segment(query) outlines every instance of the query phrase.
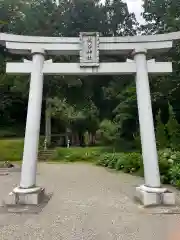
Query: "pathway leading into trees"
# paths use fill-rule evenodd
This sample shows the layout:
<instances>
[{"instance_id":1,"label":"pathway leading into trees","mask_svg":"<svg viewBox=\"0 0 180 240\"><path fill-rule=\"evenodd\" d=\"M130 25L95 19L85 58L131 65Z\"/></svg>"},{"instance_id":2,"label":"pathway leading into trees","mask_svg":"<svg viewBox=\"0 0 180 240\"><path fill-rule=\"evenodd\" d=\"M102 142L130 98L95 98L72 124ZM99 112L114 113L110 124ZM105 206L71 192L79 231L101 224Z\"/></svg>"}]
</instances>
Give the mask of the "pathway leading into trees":
<instances>
[{"instance_id":1,"label":"pathway leading into trees","mask_svg":"<svg viewBox=\"0 0 180 240\"><path fill-rule=\"evenodd\" d=\"M94 166L87 164L77 163L79 164L40 164L38 170L37 181L41 186L45 186L48 193L53 192L53 196L40 213L36 214L28 213L16 214L0 211L0 239L6 240L24 239L22 240L30 239L34 240L38 239L53 240L119 240L163 240L170 239L166 236L179 228L180 224L180 215L176 214L155 214L151 212L154 210L144 210L133 201L134 187L139 184L142 180L136 177L119 173L113 173L103 168ZM0 176L0 200L11 191L13 187L19 182L20 173L12 173L7 176Z\"/></svg>"}]
</instances>

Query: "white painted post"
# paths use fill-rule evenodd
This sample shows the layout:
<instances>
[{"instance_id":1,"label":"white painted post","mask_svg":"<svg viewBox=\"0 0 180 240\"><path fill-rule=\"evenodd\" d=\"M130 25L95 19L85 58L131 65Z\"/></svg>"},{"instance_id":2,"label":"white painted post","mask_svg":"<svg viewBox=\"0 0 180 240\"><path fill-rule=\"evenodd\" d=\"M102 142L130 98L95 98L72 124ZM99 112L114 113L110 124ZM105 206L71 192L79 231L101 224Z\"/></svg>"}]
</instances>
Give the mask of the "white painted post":
<instances>
[{"instance_id":1,"label":"white painted post","mask_svg":"<svg viewBox=\"0 0 180 240\"><path fill-rule=\"evenodd\" d=\"M20 188L24 188L26 189L35 187L36 183L37 156L38 156L39 135L40 129L41 110L42 104L43 82L43 73L42 73L44 62L45 57L44 56L44 50L42 49L36 51L32 51L33 57L32 64L33 64L31 76L29 95L28 110L27 114L26 127L25 139L24 148L22 168L21 175Z\"/></svg>"},{"instance_id":2,"label":"white painted post","mask_svg":"<svg viewBox=\"0 0 180 240\"><path fill-rule=\"evenodd\" d=\"M157 152L155 135L154 128L152 109L151 100L150 89L149 85L148 72L146 54L146 49L134 50L134 59L136 63L136 85L137 97L139 117L140 128L141 140L143 160L145 177L145 186L152 188L160 188L161 186Z\"/></svg>"},{"instance_id":3,"label":"white painted post","mask_svg":"<svg viewBox=\"0 0 180 240\"><path fill-rule=\"evenodd\" d=\"M70 148L70 140L68 138L67 144L67 148Z\"/></svg>"}]
</instances>

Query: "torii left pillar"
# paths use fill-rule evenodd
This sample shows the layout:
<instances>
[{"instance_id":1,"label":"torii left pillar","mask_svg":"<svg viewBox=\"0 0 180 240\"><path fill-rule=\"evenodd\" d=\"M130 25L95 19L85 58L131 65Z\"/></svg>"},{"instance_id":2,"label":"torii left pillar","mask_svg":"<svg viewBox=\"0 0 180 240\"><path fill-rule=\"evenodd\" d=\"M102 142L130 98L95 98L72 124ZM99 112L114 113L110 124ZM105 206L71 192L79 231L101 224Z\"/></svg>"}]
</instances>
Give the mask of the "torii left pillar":
<instances>
[{"instance_id":1,"label":"torii left pillar","mask_svg":"<svg viewBox=\"0 0 180 240\"><path fill-rule=\"evenodd\" d=\"M12 193L11 192L12 200L11 198L12 203L17 204L38 204L42 199L44 195L44 189L36 186L36 180L37 160L38 156L39 136L40 131L41 111L42 104L43 84L43 69L45 58L45 53L43 49L33 49L32 52L32 68L30 84L29 96L27 116L26 125L25 139L24 146L23 160L21 174L20 186L14 189Z\"/></svg>"}]
</instances>

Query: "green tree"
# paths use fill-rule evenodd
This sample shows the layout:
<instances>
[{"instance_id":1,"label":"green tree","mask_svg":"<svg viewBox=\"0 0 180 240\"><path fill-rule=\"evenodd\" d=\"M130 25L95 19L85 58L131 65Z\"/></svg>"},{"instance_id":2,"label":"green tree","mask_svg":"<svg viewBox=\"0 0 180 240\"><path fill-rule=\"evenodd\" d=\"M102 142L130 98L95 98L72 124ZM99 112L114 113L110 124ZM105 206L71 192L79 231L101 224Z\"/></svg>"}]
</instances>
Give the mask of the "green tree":
<instances>
[{"instance_id":1,"label":"green tree","mask_svg":"<svg viewBox=\"0 0 180 240\"><path fill-rule=\"evenodd\" d=\"M175 41L172 49L168 53L162 54L155 59L165 61L171 61L173 64L173 73L165 77L154 77L152 82L153 96L153 100L159 109L163 103L168 101L173 102L173 105L176 110L176 114L179 121L180 117L180 114L178 110L178 103L180 99L180 93L179 95L180 87L179 81L180 73L180 63L179 59L180 51L180 41ZM179 31L180 29L180 0L153 0L151 1L145 1L145 11L144 16L147 23L142 29L146 29L145 33L163 33Z\"/></svg>"},{"instance_id":2,"label":"green tree","mask_svg":"<svg viewBox=\"0 0 180 240\"><path fill-rule=\"evenodd\" d=\"M106 145L110 144L114 144L117 138L118 131L118 127L117 124L109 120L106 119L104 120L100 123L99 131L98 129L98 135L101 142Z\"/></svg>"},{"instance_id":3,"label":"green tree","mask_svg":"<svg viewBox=\"0 0 180 240\"><path fill-rule=\"evenodd\" d=\"M118 123L120 131L120 136L127 140L132 141L134 137L133 136L136 131L137 131L139 122L138 121L137 101L136 94L136 90L135 83L130 77L129 81L125 78L128 81L123 85L125 86L119 86L119 90L115 84L114 86L114 90L117 95L116 96L117 100L117 104L113 111L115 120ZM122 85L124 81L122 79ZM116 91L121 90L118 92Z\"/></svg>"},{"instance_id":4,"label":"green tree","mask_svg":"<svg viewBox=\"0 0 180 240\"><path fill-rule=\"evenodd\" d=\"M171 148L176 149L178 149L180 145L180 126L176 119L175 112L174 114L173 108L169 103L169 120L167 124L167 129L170 140L170 144Z\"/></svg>"},{"instance_id":5,"label":"green tree","mask_svg":"<svg viewBox=\"0 0 180 240\"><path fill-rule=\"evenodd\" d=\"M168 145L168 137L166 132L165 125L162 123L161 118L161 111L159 111L156 118L156 139L158 148L161 149L166 148Z\"/></svg>"},{"instance_id":6,"label":"green tree","mask_svg":"<svg viewBox=\"0 0 180 240\"><path fill-rule=\"evenodd\" d=\"M55 5L55 1L49 0L17 0L15 3L14 0L0 0L0 15L3 21L8 21L8 24L3 25L0 32L5 32L26 35L53 36L61 36L78 37L80 31L98 31L103 36L123 36L136 34L136 22L133 14L129 14L127 6L122 0L112 1L107 0L103 5L100 0L78 0L70 1L60 0L59 6ZM81 131L87 130L94 137L100 121L106 118L112 120L118 115L120 116L123 110L125 115L126 109L116 112L113 111L119 104L120 99L117 98L129 83L128 77L114 77L108 76L104 77L94 76L95 77L46 76L44 83L44 100L54 97L61 101L56 114L60 120L61 124L74 126ZM21 57L9 54L3 47L0 50L0 87L1 91L0 100L0 111L1 117L0 121L1 125L7 122L11 124L12 120L16 122L22 121L21 125L25 125L26 112L25 107L27 106L29 81L27 77L6 76L5 71L5 62L12 60L22 61ZM72 56L68 57L58 56L52 56L53 62L62 62L77 61L77 57ZM112 61L124 61L125 59L121 57L107 56L103 56L103 61L111 60ZM128 109L133 119L137 119L130 110L133 105L129 101ZM124 132L131 132L126 125ZM127 100L123 93L124 101Z\"/></svg>"}]
</instances>

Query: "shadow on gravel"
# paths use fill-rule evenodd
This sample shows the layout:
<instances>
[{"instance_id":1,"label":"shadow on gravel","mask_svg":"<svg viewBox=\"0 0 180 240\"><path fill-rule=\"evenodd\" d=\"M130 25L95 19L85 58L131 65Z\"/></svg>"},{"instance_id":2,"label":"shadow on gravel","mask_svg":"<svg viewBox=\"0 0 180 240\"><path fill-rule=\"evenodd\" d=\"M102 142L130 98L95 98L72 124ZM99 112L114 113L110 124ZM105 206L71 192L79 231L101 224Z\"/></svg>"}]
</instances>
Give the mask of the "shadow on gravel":
<instances>
[{"instance_id":1,"label":"shadow on gravel","mask_svg":"<svg viewBox=\"0 0 180 240\"><path fill-rule=\"evenodd\" d=\"M37 214L37 215L41 213L48 203L52 197L53 195L53 193L49 193L45 195L44 199L41 204L37 205L38 206L32 205L5 205L0 207L0 214L31 214Z\"/></svg>"}]
</instances>

